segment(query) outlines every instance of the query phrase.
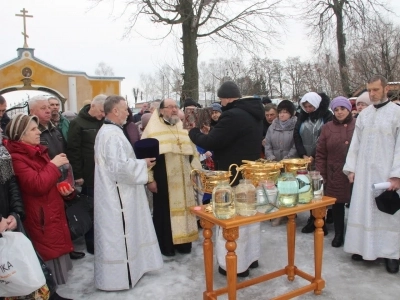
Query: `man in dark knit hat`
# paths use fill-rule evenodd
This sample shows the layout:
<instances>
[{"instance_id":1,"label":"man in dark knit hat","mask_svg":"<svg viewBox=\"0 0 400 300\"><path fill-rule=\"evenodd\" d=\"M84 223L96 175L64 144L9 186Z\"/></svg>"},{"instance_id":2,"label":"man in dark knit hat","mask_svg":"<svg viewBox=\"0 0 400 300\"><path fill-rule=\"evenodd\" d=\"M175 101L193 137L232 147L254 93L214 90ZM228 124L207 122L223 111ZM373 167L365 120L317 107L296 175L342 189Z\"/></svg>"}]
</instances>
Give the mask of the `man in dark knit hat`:
<instances>
[{"instance_id":1,"label":"man in dark knit hat","mask_svg":"<svg viewBox=\"0 0 400 300\"><path fill-rule=\"evenodd\" d=\"M260 98L247 97L242 98L239 88L233 81L227 81L222 84L218 90L217 94L220 99L222 107L222 113L219 118L218 122L208 134L203 134L198 127L190 130L189 136L193 143L203 148L214 152L213 158L215 163L215 169L227 171L231 164L236 164L241 165L243 160L255 160L260 158L260 138L262 134L262 121L264 117L264 112L262 103ZM247 236L246 243L241 240L237 240L237 249L236 253L238 258L237 270L238 276L245 277L249 275L249 267L257 267L260 254L260 224L258 223L240 227L239 236ZM217 258L219 266L219 272L224 275L226 274L225 255L226 255L225 242L219 227L216 240ZM237 179L233 185L237 185L238 181Z\"/></svg>"}]
</instances>

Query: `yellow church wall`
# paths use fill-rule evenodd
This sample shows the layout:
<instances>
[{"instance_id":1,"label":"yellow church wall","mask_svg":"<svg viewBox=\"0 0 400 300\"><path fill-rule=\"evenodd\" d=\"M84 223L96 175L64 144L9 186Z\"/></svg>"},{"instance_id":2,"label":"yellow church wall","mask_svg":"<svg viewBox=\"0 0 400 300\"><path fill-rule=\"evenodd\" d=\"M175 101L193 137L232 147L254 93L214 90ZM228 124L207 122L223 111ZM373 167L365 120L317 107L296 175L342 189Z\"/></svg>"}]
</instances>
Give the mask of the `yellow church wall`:
<instances>
[{"instance_id":1,"label":"yellow church wall","mask_svg":"<svg viewBox=\"0 0 400 300\"><path fill-rule=\"evenodd\" d=\"M12 86L22 86L22 81L21 81L24 77L21 72L23 68L28 67L32 70L32 76L30 77L33 81L32 82L32 86L39 86L48 87L56 90L60 93L65 97L68 98L68 76L59 73L30 59L25 59L18 61L13 64L6 67L0 71L0 89L6 88Z\"/></svg>"},{"instance_id":2,"label":"yellow church wall","mask_svg":"<svg viewBox=\"0 0 400 300\"><path fill-rule=\"evenodd\" d=\"M1 69L0 70L0 90L12 87L23 87L22 79L25 77L22 74L22 69L28 67L32 70L32 74L30 78L32 79L31 87L40 86L55 90L68 100L70 98L69 91L69 77L76 77L76 95L77 101L76 106L78 111L80 110L85 100L90 99L99 94L104 94L108 95L115 94L120 94L120 79L113 80L103 79L93 79L82 74L73 74L75 73L64 74L53 69L34 60L26 58L15 62Z\"/></svg>"}]
</instances>

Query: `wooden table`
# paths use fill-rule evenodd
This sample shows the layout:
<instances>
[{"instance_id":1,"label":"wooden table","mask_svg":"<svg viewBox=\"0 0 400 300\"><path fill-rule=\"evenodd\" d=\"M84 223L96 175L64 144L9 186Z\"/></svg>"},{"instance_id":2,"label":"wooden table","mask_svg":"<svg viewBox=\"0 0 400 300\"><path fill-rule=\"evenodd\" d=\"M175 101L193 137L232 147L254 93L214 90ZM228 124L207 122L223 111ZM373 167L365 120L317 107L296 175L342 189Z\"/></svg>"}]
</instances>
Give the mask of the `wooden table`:
<instances>
[{"instance_id":1,"label":"wooden table","mask_svg":"<svg viewBox=\"0 0 400 300\"><path fill-rule=\"evenodd\" d=\"M322 229L324 222L322 218L326 215L326 207L335 203L336 199L324 196L321 201L301 205L291 208L280 208L277 212L266 214L258 213L254 216L248 217L237 216L231 219L225 220L216 219L213 214L205 212L203 205L201 210L194 210L193 206L190 211L199 217L203 231L204 240L203 245L206 285L206 289L203 293L203 299L208 300L217 299L217 296L227 293L229 300L235 300L236 296L237 290L281 276L286 275L289 281L294 281L295 274L311 282L310 284L284 294L272 299L290 299L305 293L312 291L317 295L321 294L322 290L325 286L325 281L321 278L322 268L323 245L324 233ZM237 283L237 257L235 252L236 246L236 240L239 236L239 226L241 226L272 219L280 217L288 217L287 234L288 264L282 269L254 278ZM314 252L315 274L311 275L304 272L297 268L294 263L295 255L295 236L296 230L295 217L297 213L303 212L311 210L314 217L316 218L314 223L316 227L314 234ZM213 283L213 255L212 228L215 224L222 227L227 249L226 262L227 270L227 286L214 290Z\"/></svg>"}]
</instances>

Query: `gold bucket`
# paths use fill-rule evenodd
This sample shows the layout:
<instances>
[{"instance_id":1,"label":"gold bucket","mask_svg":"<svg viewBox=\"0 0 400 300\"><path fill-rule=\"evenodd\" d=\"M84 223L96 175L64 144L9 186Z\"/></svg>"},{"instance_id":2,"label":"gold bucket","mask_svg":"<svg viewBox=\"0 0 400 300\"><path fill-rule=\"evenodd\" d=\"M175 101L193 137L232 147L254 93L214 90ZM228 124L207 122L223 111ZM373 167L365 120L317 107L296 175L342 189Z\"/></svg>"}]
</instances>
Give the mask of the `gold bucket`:
<instances>
[{"instance_id":1,"label":"gold bucket","mask_svg":"<svg viewBox=\"0 0 400 300\"><path fill-rule=\"evenodd\" d=\"M295 175L296 176L297 169L298 170L307 170L308 166L311 162L311 160L309 159L305 159L296 158L292 159L287 159L281 160L281 162L284 166L285 170L285 172L289 172Z\"/></svg>"},{"instance_id":2,"label":"gold bucket","mask_svg":"<svg viewBox=\"0 0 400 300\"><path fill-rule=\"evenodd\" d=\"M231 168L234 167L238 168L237 164L231 164L228 171L217 171L193 169L191 172L191 179L193 185L196 190L200 190L205 193L212 193L214 188L218 184L223 181L230 181L231 173ZM195 176L196 174L200 176L201 188L197 185ZM237 172L235 178L229 183L231 184L234 182L238 174Z\"/></svg>"},{"instance_id":3,"label":"gold bucket","mask_svg":"<svg viewBox=\"0 0 400 300\"><path fill-rule=\"evenodd\" d=\"M269 180L276 182L280 174L281 168L284 166L279 162L274 162L262 159L256 161L252 161L244 160L241 162L245 163L238 168L242 174L243 178L251 180L254 186L258 186L260 181Z\"/></svg>"}]
</instances>

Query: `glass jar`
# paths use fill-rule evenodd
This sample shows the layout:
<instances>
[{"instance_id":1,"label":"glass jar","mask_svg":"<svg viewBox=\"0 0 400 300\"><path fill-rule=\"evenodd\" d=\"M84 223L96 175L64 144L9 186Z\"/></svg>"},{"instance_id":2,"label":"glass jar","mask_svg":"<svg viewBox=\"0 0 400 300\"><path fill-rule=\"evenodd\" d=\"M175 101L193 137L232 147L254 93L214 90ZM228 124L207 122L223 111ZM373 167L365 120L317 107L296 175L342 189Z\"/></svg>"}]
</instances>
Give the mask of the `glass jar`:
<instances>
[{"instance_id":1,"label":"glass jar","mask_svg":"<svg viewBox=\"0 0 400 300\"><path fill-rule=\"evenodd\" d=\"M285 207L293 207L297 205L298 199L298 183L296 179L292 173L284 173L278 178L277 185L277 186L279 194L278 198L280 206Z\"/></svg>"},{"instance_id":2,"label":"glass jar","mask_svg":"<svg viewBox=\"0 0 400 300\"><path fill-rule=\"evenodd\" d=\"M312 182L313 194L313 200L320 201L318 200L322 200L323 194L323 188L324 190L323 183L323 178L319 171L310 171L309 174L311 178Z\"/></svg>"},{"instance_id":3,"label":"glass jar","mask_svg":"<svg viewBox=\"0 0 400 300\"><path fill-rule=\"evenodd\" d=\"M245 216L251 216L257 214L256 205L256 189L249 179L241 179L235 189L235 193L236 211L238 215Z\"/></svg>"},{"instance_id":4,"label":"glass jar","mask_svg":"<svg viewBox=\"0 0 400 300\"><path fill-rule=\"evenodd\" d=\"M309 175L307 170L297 170L296 174L297 173L296 177L299 186L298 203L303 204L305 204L310 203L313 198L313 194L311 178Z\"/></svg>"},{"instance_id":5,"label":"glass jar","mask_svg":"<svg viewBox=\"0 0 400 300\"><path fill-rule=\"evenodd\" d=\"M235 205L233 197L233 192L228 180L226 180L218 183L214 188L212 194L212 203L213 213L216 218L221 219L230 219L236 215Z\"/></svg>"}]
</instances>

